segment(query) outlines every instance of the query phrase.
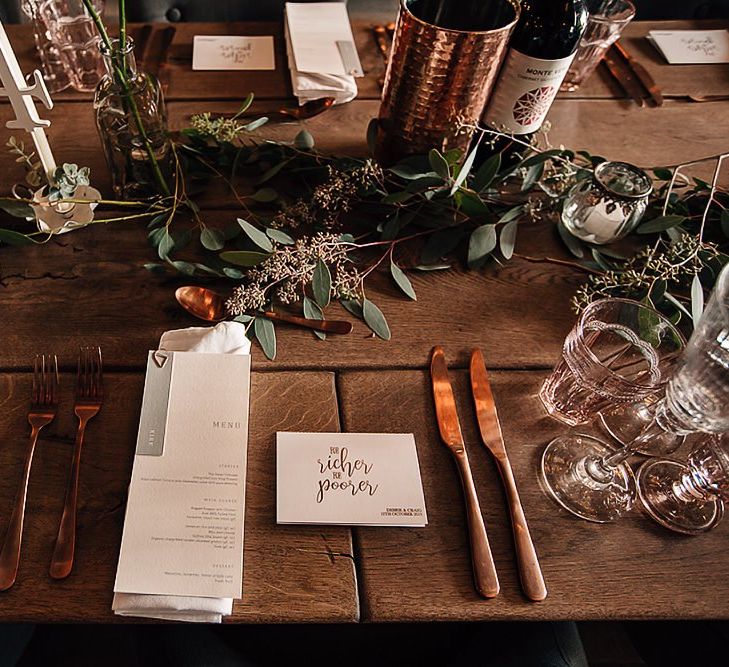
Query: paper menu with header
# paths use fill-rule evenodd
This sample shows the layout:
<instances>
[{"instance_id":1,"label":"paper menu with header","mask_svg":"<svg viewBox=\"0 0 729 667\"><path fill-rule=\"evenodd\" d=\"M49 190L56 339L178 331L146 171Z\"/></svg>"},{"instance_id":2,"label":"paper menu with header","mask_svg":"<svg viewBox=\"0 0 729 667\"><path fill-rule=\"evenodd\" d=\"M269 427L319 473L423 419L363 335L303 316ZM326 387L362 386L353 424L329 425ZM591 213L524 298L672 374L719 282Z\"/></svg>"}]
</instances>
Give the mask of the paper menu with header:
<instances>
[{"instance_id":1,"label":"paper menu with header","mask_svg":"<svg viewBox=\"0 0 729 667\"><path fill-rule=\"evenodd\" d=\"M114 592L227 598L241 597L250 371L250 356L156 351L149 354L138 440L131 480Z\"/></svg>"}]
</instances>

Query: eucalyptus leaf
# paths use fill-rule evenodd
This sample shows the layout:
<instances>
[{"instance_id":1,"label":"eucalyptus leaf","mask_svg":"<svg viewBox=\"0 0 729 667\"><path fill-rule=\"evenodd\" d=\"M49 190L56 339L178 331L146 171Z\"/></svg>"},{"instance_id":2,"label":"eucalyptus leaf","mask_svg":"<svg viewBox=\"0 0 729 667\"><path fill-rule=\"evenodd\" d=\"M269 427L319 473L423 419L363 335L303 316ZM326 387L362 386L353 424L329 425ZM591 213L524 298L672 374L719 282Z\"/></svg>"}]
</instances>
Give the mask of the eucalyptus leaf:
<instances>
[{"instance_id":1,"label":"eucalyptus leaf","mask_svg":"<svg viewBox=\"0 0 729 667\"><path fill-rule=\"evenodd\" d=\"M662 279L657 279L651 286L648 293L648 298L654 306L658 305L664 298L666 293L667 285L666 281Z\"/></svg>"},{"instance_id":2,"label":"eucalyptus leaf","mask_svg":"<svg viewBox=\"0 0 729 667\"><path fill-rule=\"evenodd\" d=\"M294 239L290 236L281 230L277 229L268 228L266 231L266 235L271 239L283 245L294 245Z\"/></svg>"},{"instance_id":3,"label":"eucalyptus leaf","mask_svg":"<svg viewBox=\"0 0 729 667\"><path fill-rule=\"evenodd\" d=\"M363 318L363 310L362 305L359 301L352 299L346 299L342 298L339 301L343 308L356 317Z\"/></svg>"},{"instance_id":4,"label":"eucalyptus leaf","mask_svg":"<svg viewBox=\"0 0 729 667\"><path fill-rule=\"evenodd\" d=\"M245 220L238 218L237 221L245 233L255 245L267 252L271 252L273 248L271 241L267 235L256 227Z\"/></svg>"},{"instance_id":5,"label":"eucalyptus leaf","mask_svg":"<svg viewBox=\"0 0 729 667\"><path fill-rule=\"evenodd\" d=\"M167 269L164 264L156 263L145 263L144 268L152 273L160 275L166 273Z\"/></svg>"},{"instance_id":6,"label":"eucalyptus leaf","mask_svg":"<svg viewBox=\"0 0 729 667\"><path fill-rule=\"evenodd\" d=\"M522 192L526 192L532 189L533 186L542 178L544 170L544 162L540 162L529 167L522 183L521 190Z\"/></svg>"},{"instance_id":7,"label":"eucalyptus leaf","mask_svg":"<svg viewBox=\"0 0 729 667\"><path fill-rule=\"evenodd\" d=\"M697 273L693 279L691 285L691 310L694 329L698 324L699 320L703 312L704 306L704 294L702 285Z\"/></svg>"},{"instance_id":8,"label":"eucalyptus leaf","mask_svg":"<svg viewBox=\"0 0 729 667\"><path fill-rule=\"evenodd\" d=\"M492 224L485 224L475 229L471 235L469 240L468 255L468 264L469 268L477 268L481 266L485 263L492 251L496 248L497 242L496 227Z\"/></svg>"},{"instance_id":9,"label":"eucalyptus leaf","mask_svg":"<svg viewBox=\"0 0 729 667\"><path fill-rule=\"evenodd\" d=\"M565 151L561 149L552 149L543 151L527 158L518 165L518 167L528 169L536 166L543 165L546 161L555 157L558 157L563 155Z\"/></svg>"},{"instance_id":10,"label":"eucalyptus leaf","mask_svg":"<svg viewBox=\"0 0 729 667\"><path fill-rule=\"evenodd\" d=\"M35 243L32 239L24 234L12 230L0 229L0 242L12 246L23 246Z\"/></svg>"},{"instance_id":11,"label":"eucalyptus leaf","mask_svg":"<svg viewBox=\"0 0 729 667\"><path fill-rule=\"evenodd\" d=\"M268 122L269 118L265 116L263 116L243 126L243 129L248 132L252 132L264 125Z\"/></svg>"},{"instance_id":12,"label":"eucalyptus leaf","mask_svg":"<svg viewBox=\"0 0 729 667\"><path fill-rule=\"evenodd\" d=\"M173 267L178 271L186 275L194 275L196 268L194 264L185 261L178 260L170 262Z\"/></svg>"},{"instance_id":13,"label":"eucalyptus leaf","mask_svg":"<svg viewBox=\"0 0 729 667\"><path fill-rule=\"evenodd\" d=\"M656 178L666 181L670 181L673 177L673 173L670 169L664 168L657 168L652 171Z\"/></svg>"},{"instance_id":14,"label":"eucalyptus leaf","mask_svg":"<svg viewBox=\"0 0 729 667\"><path fill-rule=\"evenodd\" d=\"M414 180L429 175L415 168L412 165L405 163L401 164L397 164L387 169L389 172L397 176L406 180Z\"/></svg>"},{"instance_id":15,"label":"eucalyptus leaf","mask_svg":"<svg viewBox=\"0 0 729 667\"><path fill-rule=\"evenodd\" d=\"M248 251L225 251L219 254L220 259L234 265L246 267L253 267L260 263L271 256L267 253Z\"/></svg>"},{"instance_id":16,"label":"eucalyptus leaf","mask_svg":"<svg viewBox=\"0 0 729 667\"><path fill-rule=\"evenodd\" d=\"M225 244L225 236L224 232L218 229L204 228L200 235L200 242L207 250L216 251L222 249Z\"/></svg>"},{"instance_id":17,"label":"eucalyptus leaf","mask_svg":"<svg viewBox=\"0 0 729 667\"><path fill-rule=\"evenodd\" d=\"M314 138L308 130L303 129L294 137L294 145L297 149L302 150L309 150L313 148L315 144Z\"/></svg>"},{"instance_id":18,"label":"eucalyptus leaf","mask_svg":"<svg viewBox=\"0 0 729 667\"><path fill-rule=\"evenodd\" d=\"M264 172L261 177L257 180L256 184L260 185L266 182L278 174L291 160L285 160L276 164Z\"/></svg>"},{"instance_id":19,"label":"eucalyptus leaf","mask_svg":"<svg viewBox=\"0 0 729 667\"><path fill-rule=\"evenodd\" d=\"M307 296L304 296L303 301L303 313L305 318L319 320L325 320L324 315L322 310L317 303ZM323 340L327 337L324 332L313 330L313 332L319 339Z\"/></svg>"},{"instance_id":20,"label":"eucalyptus leaf","mask_svg":"<svg viewBox=\"0 0 729 667\"><path fill-rule=\"evenodd\" d=\"M421 254L421 262L426 265L434 263L440 258L448 254L453 251L463 238L464 231L459 228L447 228L431 234Z\"/></svg>"},{"instance_id":21,"label":"eucalyptus leaf","mask_svg":"<svg viewBox=\"0 0 729 667\"><path fill-rule=\"evenodd\" d=\"M674 227L682 223L686 220L686 216L674 215L664 215L640 224L636 230L638 234L645 234L661 232Z\"/></svg>"},{"instance_id":22,"label":"eucalyptus leaf","mask_svg":"<svg viewBox=\"0 0 729 667\"><path fill-rule=\"evenodd\" d=\"M254 319L251 315L246 314L242 314L233 318L233 322L238 322L244 324L246 324L250 322Z\"/></svg>"},{"instance_id":23,"label":"eucalyptus leaf","mask_svg":"<svg viewBox=\"0 0 729 667\"><path fill-rule=\"evenodd\" d=\"M27 204L23 202L6 199L2 199L0 202L0 209L14 217L23 218L33 218L35 215L33 209Z\"/></svg>"},{"instance_id":24,"label":"eucalyptus leaf","mask_svg":"<svg viewBox=\"0 0 729 667\"><path fill-rule=\"evenodd\" d=\"M417 297L411 282L405 273L391 259L390 268L391 274L395 282L406 295L412 300L416 301Z\"/></svg>"},{"instance_id":25,"label":"eucalyptus leaf","mask_svg":"<svg viewBox=\"0 0 729 667\"><path fill-rule=\"evenodd\" d=\"M444 156L436 149L431 149L428 155L429 163L433 171L444 180L448 180L450 177L450 167Z\"/></svg>"},{"instance_id":26,"label":"eucalyptus leaf","mask_svg":"<svg viewBox=\"0 0 729 667\"><path fill-rule=\"evenodd\" d=\"M323 308L327 307L330 303L331 283L331 276L328 266L320 259L318 259L313 273L312 284L312 290L316 303Z\"/></svg>"},{"instance_id":27,"label":"eucalyptus leaf","mask_svg":"<svg viewBox=\"0 0 729 667\"><path fill-rule=\"evenodd\" d=\"M607 261L607 258L600 253L600 251L595 248L591 248L591 253L594 260L600 268L606 271L611 271L615 268Z\"/></svg>"},{"instance_id":28,"label":"eucalyptus leaf","mask_svg":"<svg viewBox=\"0 0 729 667\"><path fill-rule=\"evenodd\" d=\"M432 271L447 270L451 268L451 264L440 263L438 264L420 264L413 267L416 270L427 272Z\"/></svg>"},{"instance_id":29,"label":"eucalyptus leaf","mask_svg":"<svg viewBox=\"0 0 729 667\"><path fill-rule=\"evenodd\" d=\"M235 115L239 116L249 109L254 99L254 93L250 92Z\"/></svg>"},{"instance_id":30,"label":"eucalyptus leaf","mask_svg":"<svg viewBox=\"0 0 729 667\"><path fill-rule=\"evenodd\" d=\"M518 227L518 222L515 220L511 220L505 224L501 231L499 238L499 244L500 250L505 259L510 259L513 255L515 244Z\"/></svg>"},{"instance_id":31,"label":"eucalyptus leaf","mask_svg":"<svg viewBox=\"0 0 729 667\"><path fill-rule=\"evenodd\" d=\"M379 308L369 299L365 298L362 305L363 313L363 318L368 327L379 337L385 340L390 340L391 333L385 317Z\"/></svg>"},{"instance_id":32,"label":"eucalyptus leaf","mask_svg":"<svg viewBox=\"0 0 729 667\"><path fill-rule=\"evenodd\" d=\"M273 322L266 318L259 316L254 319L253 327L255 335L264 353L269 360L274 360L276 355L276 339L275 328Z\"/></svg>"},{"instance_id":33,"label":"eucalyptus leaf","mask_svg":"<svg viewBox=\"0 0 729 667\"><path fill-rule=\"evenodd\" d=\"M240 279L244 276L243 272L238 269L231 267L223 267L222 271L225 276L232 279Z\"/></svg>"},{"instance_id":34,"label":"eucalyptus leaf","mask_svg":"<svg viewBox=\"0 0 729 667\"><path fill-rule=\"evenodd\" d=\"M557 230L561 239L571 254L578 258L582 259L584 256L584 248L582 242L576 237L570 233L561 220L557 222Z\"/></svg>"},{"instance_id":35,"label":"eucalyptus leaf","mask_svg":"<svg viewBox=\"0 0 729 667\"><path fill-rule=\"evenodd\" d=\"M519 205L514 207L513 207L507 211L498 219L497 224L502 224L507 223L517 218L523 213L524 209L524 205Z\"/></svg>"},{"instance_id":36,"label":"eucalyptus leaf","mask_svg":"<svg viewBox=\"0 0 729 667\"><path fill-rule=\"evenodd\" d=\"M258 190L251 195L250 194L250 198L260 203L269 203L274 201L278 199L278 195L277 191L272 188L267 187Z\"/></svg>"},{"instance_id":37,"label":"eucalyptus leaf","mask_svg":"<svg viewBox=\"0 0 729 667\"><path fill-rule=\"evenodd\" d=\"M475 175L473 181L473 189L480 192L490 186L500 169L501 165L501 153L496 153L490 157L480 166Z\"/></svg>"},{"instance_id":38,"label":"eucalyptus leaf","mask_svg":"<svg viewBox=\"0 0 729 667\"><path fill-rule=\"evenodd\" d=\"M468 155L461 166L457 176L451 188L450 194L452 195L457 191L467 178L473 166L478 150L480 144L477 143Z\"/></svg>"},{"instance_id":39,"label":"eucalyptus leaf","mask_svg":"<svg viewBox=\"0 0 729 667\"><path fill-rule=\"evenodd\" d=\"M692 315L684 305L675 297L669 292L665 292L664 297L669 302L679 310L685 314L688 318L692 319Z\"/></svg>"},{"instance_id":40,"label":"eucalyptus leaf","mask_svg":"<svg viewBox=\"0 0 729 667\"><path fill-rule=\"evenodd\" d=\"M402 203L412 198L413 194L409 192L404 191L397 192L391 193L382 198L382 203L389 204Z\"/></svg>"}]
</instances>

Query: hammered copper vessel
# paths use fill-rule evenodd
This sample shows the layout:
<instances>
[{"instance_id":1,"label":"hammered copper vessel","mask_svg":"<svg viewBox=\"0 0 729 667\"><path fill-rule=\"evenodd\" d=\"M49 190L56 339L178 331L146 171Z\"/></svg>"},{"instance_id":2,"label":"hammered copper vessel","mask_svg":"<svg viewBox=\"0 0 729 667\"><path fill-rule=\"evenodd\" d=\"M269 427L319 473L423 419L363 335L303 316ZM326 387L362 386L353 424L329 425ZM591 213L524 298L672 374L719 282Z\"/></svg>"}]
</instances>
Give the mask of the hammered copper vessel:
<instances>
[{"instance_id":1,"label":"hammered copper vessel","mask_svg":"<svg viewBox=\"0 0 729 667\"><path fill-rule=\"evenodd\" d=\"M472 134L459 128L464 124L476 125L488 98L505 55L508 39L519 17L519 4L517 0L502 0L513 7L509 22L495 29L471 32L441 28L417 18L410 10L408 0L402 0L378 119L378 131L375 156L382 164L391 164L408 155L426 153L433 148L444 150L455 148L466 150Z\"/></svg>"}]
</instances>

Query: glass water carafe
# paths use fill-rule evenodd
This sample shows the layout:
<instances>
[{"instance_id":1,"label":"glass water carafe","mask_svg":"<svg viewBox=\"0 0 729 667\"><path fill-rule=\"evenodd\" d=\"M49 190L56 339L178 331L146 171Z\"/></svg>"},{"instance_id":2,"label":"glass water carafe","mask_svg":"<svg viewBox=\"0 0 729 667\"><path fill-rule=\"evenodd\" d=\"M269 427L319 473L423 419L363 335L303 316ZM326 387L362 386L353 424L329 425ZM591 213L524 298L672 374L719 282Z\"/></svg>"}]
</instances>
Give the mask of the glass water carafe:
<instances>
[{"instance_id":1,"label":"glass water carafe","mask_svg":"<svg viewBox=\"0 0 729 667\"><path fill-rule=\"evenodd\" d=\"M168 134L166 111L162 92L159 83L153 76L137 71L133 50L133 39L127 38L124 48L120 48L118 40L113 41L111 50L102 42L100 46L106 69L106 73L96 88L94 106L97 127L111 174L113 190L117 198L130 199L169 194L174 161L172 147Z\"/></svg>"}]
</instances>

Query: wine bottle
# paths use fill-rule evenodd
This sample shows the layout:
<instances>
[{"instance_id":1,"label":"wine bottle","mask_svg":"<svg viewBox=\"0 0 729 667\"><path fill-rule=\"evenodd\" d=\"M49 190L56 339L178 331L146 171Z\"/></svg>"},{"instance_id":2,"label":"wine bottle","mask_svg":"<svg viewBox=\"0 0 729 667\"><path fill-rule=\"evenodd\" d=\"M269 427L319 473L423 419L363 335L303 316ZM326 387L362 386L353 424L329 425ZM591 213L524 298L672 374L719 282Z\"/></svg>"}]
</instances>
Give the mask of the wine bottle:
<instances>
[{"instance_id":1,"label":"wine bottle","mask_svg":"<svg viewBox=\"0 0 729 667\"><path fill-rule=\"evenodd\" d=\"M514 136L521 141L528 142L532 134L541 127L572 61L587 23L588 13L584 0L521 0L521 15L510 41L507 55L482 117L482 127L498 130ZM502 162L512 162L525 147L511 138L501 137L493 138L486 133L481 143L476 162L477 166L496 152L502 152Z\"/></svg>"}]
</instances>

